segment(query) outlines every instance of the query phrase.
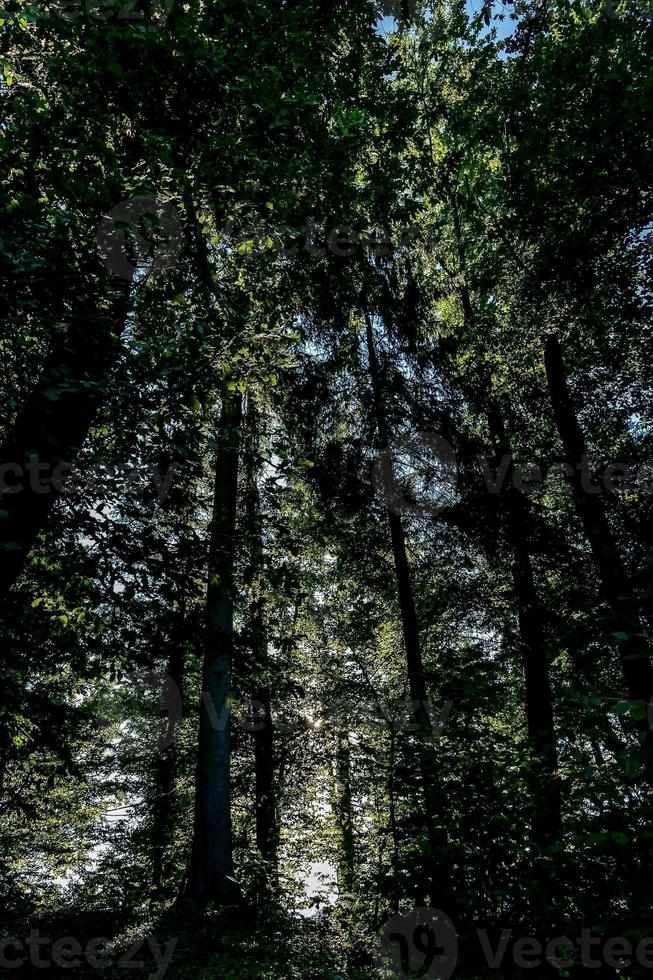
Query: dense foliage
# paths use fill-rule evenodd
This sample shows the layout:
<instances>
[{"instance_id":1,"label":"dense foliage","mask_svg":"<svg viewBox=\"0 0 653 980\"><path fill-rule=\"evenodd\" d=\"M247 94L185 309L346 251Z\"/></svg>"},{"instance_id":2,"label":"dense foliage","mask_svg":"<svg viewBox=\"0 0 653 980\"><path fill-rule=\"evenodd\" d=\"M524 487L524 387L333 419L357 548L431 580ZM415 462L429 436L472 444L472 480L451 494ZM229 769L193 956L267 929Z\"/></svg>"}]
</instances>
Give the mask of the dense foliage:
<instances>
[{"instance_id":1,"label":"dense foliage","mask_svg":"<svg viewBox=\"0 0 653 980\"><path fill-rule=\"evenodd\" d=\"M651 933L653 909L653 510L653 256L653 16L644 0L535 0L378 4L365 0L170 0L43 2L6 0L0 18L2 273L0 508L0 894L3 937L105 937L112 963L139 937L176 938L169 977L383 977L384 925L425 906L441 910L458 930L457 977L491 973L477 936L486 929L492 949L512 929L508 953L494 975L644 976L653 958L603 959L601 968L555 948L535 971L520 961L511 941L591 934L636 946ZM450 976L453 966L431 958L420 974L395 961L395 975ZM1 968L19 954L8 940ZM77 975L96 975L87 956Z\"/></svg>"}]
</instances>

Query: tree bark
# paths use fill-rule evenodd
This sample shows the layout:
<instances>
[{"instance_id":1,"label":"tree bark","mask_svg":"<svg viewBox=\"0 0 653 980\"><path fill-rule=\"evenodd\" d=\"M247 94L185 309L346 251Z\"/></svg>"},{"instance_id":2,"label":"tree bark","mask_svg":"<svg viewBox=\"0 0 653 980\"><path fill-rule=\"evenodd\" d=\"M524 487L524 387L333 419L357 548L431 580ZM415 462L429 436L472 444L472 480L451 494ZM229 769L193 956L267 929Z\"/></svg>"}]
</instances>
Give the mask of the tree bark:
<instances>
[{"instance_id":1,"label":"tree bark","mask_svg":"<svg viewBox=\"0 0 653 980\"><path fill-rule=\"evenodd\" d=\"M513 485L514 464L512 450L508 441L503 418L492 398L490 380L481 375L479 385L491 391L488 418L490 433L499 457L508 456L510 463L504 486L508 488L502 495L502 509L508 540L513 556L512 571L513 589L517 608L525 690L525 703L530 751L530 793L532 808L531 837L539 853L533 866L541 894L534 903L539 913L554 900L554 882L549 881L543 858L553 845L562 841L563 833L560 784L557 774L558 762L553 702L545 637L544 614L535 584L528 538L527 504ZM466 327L472 329L476 320L467 280L467 261L457 196L452 193L451 200L455 237L462 280L459 290Z\"/></svg>"},{"instance_id":2,"label":"tree bark","mask_svg":"<svg viewBox=\"0 0 653 980\"><path fill-rule=\"evenodd\" d=\"M254 732L256 846L261 856L269 865L270 871L276 876L277 865L278 831L276 818L274 740L269 683L270 671L264 593L263 565L264 561L263 524L258 483L259 474L260 416L250 398L247 411L247 439L245 465L246 483L245 511L249 541L249 563L248 578L252 596L249 609L252 659L250 671L253 716L256 722Z\"/></svg>"},{"instance_id":3,"label":"tree bark","mask_svg":"<svg viewBox=\"0 0 653 980\"><path fill-rule=\"evenodd\" d=\"M269 691L258 686L254 691L253 701L261 727L256 730L254 738L255 762L256 830L256 839L257 849L263 859L268 862L273 872L276 873L277 865L278 833L275 808L274 763L274 740Z\"/></svg>"},{"instance_id":4,"label":"tree bark","mask_svg":"<svg viewBox=\"0 0 653 980\"><path fill-rule=\"evenodd\" d=\"M497 452L497 472L502 459L510 459L500 503L509 546L513 554L512 571L513 590L518 614L519 636L524 675L526 717L530 751L529 770L529 791L531 807L531 836L536 852L533 865L535 887L532 902L533 913L538 921L549 921L559 913L561 868L551 862L552 847L563 842L562 799L558 767L558 753L546 637L545 615L535 583L529 541L528 504L514 486L514 457L507 437L503 418L496 405L491 403L488 413L490 433Z\"/></svg>"},{"instance_id":5,"label":"tree bark","mask_svg":"<svg viewBox=\"0 0 653 980\"><path fill-rule=\"evenodd\" d=\"M388 778L387 782L388 804L388 819L392 845L391 868L391 892L389 898L392 908L395 913L399 912L401 897L399 883L399 830L397 818L397 807L395 783L396 751L396 731L392 722L389 735L390 744L388 760Z\"/></svg>"},{"instance_id":6,"label":"tree bark","mask_svg":"<svg viewBox=\"0 0 653 980\"><path fill-rule=\"evenodd\" d=\"M240 901L240 891L234 878L231 812L230 775L231 744L230 707L231 680L234 649L233 624L233 581L241 417L241 396L224 392L217 443L213 513L211 523L204 642L202 698L200 721L193 844L186 890L186 896L201 903L236 904Z\"/></svg>"},{"instance_id":7,"label":"tree bark","mask_svg":"<svg viewBox=\"0 0 653 980\"><path fill-rule=\"evenodd\" d=\"M45 364L39 381L23 407L0 449L0 608L26 564L27 558L47 520L87 435L103 396L108 374L117 357L120 337L125 325L130 291L125 283L113 301L104 300L109 309L79 310L65 336L55 342Z\"/></svg>"},{"instance_id":8,"label":"tree bark","mask_svg":"<svg viewBox=\"0 0 653 980\"><path fill-rule=\"evenodd\" d=\"M534 768L533 793L534 812L533 835L539 850L545 851L562 840L563 827L561 813L561 798L553 707L548 661L544 639L545 633L543 612L535 586L530 554L523 537L524 530L514 512L508 516L509 533L514 553L512 573L515 594L517 602L524 669L527 722Z\"/></svg>"},{"instance_id":9,"label":"tree bark","mask_svg":"<svg viewBox=\"0 0 653 980\"><path fill-rule=\"evenodd\" d=\"M539 850L543 852L562 840L561 796L559 779L557 775L558 762L552 693L545 639L546 634L544 613L535 583L528 537L527 503L514 486L514 457L507 437L503 418L495 405L491 405L488 413L490 432L497 449L498 461L504 458L510 459L501 500L508 540L513 553L512 576L519 621L519 632L524 670L527 722L533 769L532 790L533 808L533 838Z\"/></svg>"},{"instance_id":10,"label":"tree bark","mask_svg":"<svg viewBox=\"0 0 653 980\"><path fill-rule=\"evenodd\" d=\"M340 731L336 736L334 759L333 809L340 838L337 861L338 892L341 900L352 895L355 885L355 850L350 773L350 749L348 733Z\"/></svg>"},{"instance_id":11,"label":"tree bark","mask_svg":"<svg viewBox=\"0 0 653 980\"><path fill-rule=\"evenodd\" d=\"M154 775L155 791L152 872L152 897L154 901L162 901L173 897L174 893L171 883L171 863L168 857L173 839L175 822L175 793L177 773L177 752L174 728L175 719L168 716L170 742L156 754ZM172 632L172 645L167 666L167 678L176 688L174 696L179 702L170 706L172 710L183 708L183 695L185 666L184 659L184 651L185 623L182 615Z\"/></svg>"},{"instance_id":12,"label":"tree bark","mask_svg":"<svg viewBox=\"0 0 653 980\"><path fill-rule=\"evenodd\" d=\"M587 480L588 461L585 437L578 420L569 388L566 367L557 335L551 334L545 340L544 353L547 380L555 422L562 444L577 514L589 543L599 577L601 593L610 613L610 628L618 644L618 652L629 698L644 708L636 722L647 781L653 785L653 738L647 722L646 709L653 697L653 670L639 613L633 601L633 591L625 565L609 525L602 496Z\"/></svg>"},{"instance_id":13,"label":"tree bark","mask_svg":"<svg viewBox=\"0 0 653 980\"><path fill-rule=\"evenodd\" d=\"M447 832L438 824L441 811L441 802L437 789L437 772L434 748L434 732L428 708L429 701L423 664L410 567L402 518L399 514L388 509L386 513L390 533L398 595L409 686L412 703L412 715L417 737L417 754L423 789L424 821L428 844L425 859L429 897L434 906L446 912L452 912L455 899L449 873L444 864L444 856L447 852ZM383 388L380 368L376 353L371 318L366 314L366 339L376 425L382 448L389 449L390 435L383 400Z\"/></svg>"}]
</instances>

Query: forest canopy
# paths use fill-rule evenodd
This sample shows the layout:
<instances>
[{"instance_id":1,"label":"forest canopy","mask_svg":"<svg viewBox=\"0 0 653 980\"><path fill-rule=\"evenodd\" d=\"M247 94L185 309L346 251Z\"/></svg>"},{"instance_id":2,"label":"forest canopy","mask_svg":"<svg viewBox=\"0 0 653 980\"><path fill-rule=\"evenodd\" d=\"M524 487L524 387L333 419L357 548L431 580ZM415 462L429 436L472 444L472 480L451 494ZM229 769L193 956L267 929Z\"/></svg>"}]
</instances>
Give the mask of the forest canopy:
<instances>
[{"instance_id":1,"label":"forest canopy","mask_svg":"<svg viewBox=\"0 0 653 980\"><path fill-rule=\"evenodd\" d=\"M653 5L647 0L75 0L5 0L0 15L0 265L2 320L0 343L0 972L121 977L132 967L151 977L358 980L392 977L646 976L653 967L653 255Z\"/></svg>"}]
</instances>

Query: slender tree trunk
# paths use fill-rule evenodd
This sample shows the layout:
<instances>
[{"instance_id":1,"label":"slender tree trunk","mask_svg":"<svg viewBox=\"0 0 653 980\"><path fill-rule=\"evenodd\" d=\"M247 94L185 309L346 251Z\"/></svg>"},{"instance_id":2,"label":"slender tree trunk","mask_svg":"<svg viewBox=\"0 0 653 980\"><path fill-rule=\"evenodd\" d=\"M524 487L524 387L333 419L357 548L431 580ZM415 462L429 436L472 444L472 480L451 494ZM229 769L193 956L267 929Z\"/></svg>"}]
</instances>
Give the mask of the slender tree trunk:
<instances>
[{"instance_id":1,"label":"slender tree trunk","mask_svg":"<svg viewBox=\"0 0 653 980\"><path fill-rule=\"evenodd\" d=\"M512 571L515 595L517 600L524 669L528 731L535 773L533 788L534 816L533 827L535 841L542 851L562 841L561 798L552 696L548 661L544 639L545 631L542 608L536 591L530 555L522 537L524 529L514 515L509 515L509 530L515 557Z\"/></svg>"},{"instance_id":2,"label":"slender tree trunk","mask_svg":"<svg viewBox=\"0 0 653 980\"><path fill-rule=\"evenodd\" d=\"M233 580L241 417L241 396L224 393L218 436L213 512L211 525L204 647L202 697L199 738L193 847L185 895L199 902L215 901L220 904L238 904L240 892L234 878L230 792L230 762L231 758L230 705L231 677L234 648L233 627Z\"/></svg>"},{"instance_id":3,"label":"slender tree trunk","mask_svg":"<svg viewBox=\"0 0 653 980\"><path fill-rule=\"evenodd\" d=\"M254 692L254 707L257 712L261 727L256 730L254 738L255 762L256 828L256 842L258 851L275 873L277 865L278 834L275 809L274 758L274 749L273 726L271 712L271 703L268 691L257 687Z\"/></svg>"},{"instance_id":4,"label":"slender tree trunk","mask_svg":"<svg viewBox=\"0 0 653 980\"><path fill-rule=\"evenodd\" d=\"M491 400L488 415L490 433L501 458L505 453L511 461L505 484L508 488L502 499L504 519L510 546L513 553L512 574L514 593L517 607L525 686L525 702L531 759L532 837L538 851L534 869L542 898L534 903L538 911L545 911L544 906L551 905L555 893L554 882L549 881L542 858L552 846L562 840L561 793L557 774L558 764L553 702L545 640L544 615L535 584L528 538L527 505L513 485L514 464L512 451L508 442L503 419L496 405ZM457 197L454 193L451 200L454 228L462 281L459 290L467 329L473 328L476 319L467 281L467 262ZM491 387L486 378L480 378L481 385Z\"/></svg>"},{"instance_id":5,"label":"slender tree trunk","mask_svg":"<svg viewBox=\"0 0 653 980\"><path fill-rule=\"evenodd\" d=\"M176 776L176 757L173 746L158 754L155 760L154 778L156 795L154 809L154 821L152 855L152 902L157 903L172 897L174 893L169 880L167 855L173 830L174 793Z\"/></svg>"},{"instance_id":6,"label":"slender tree trunk","mask_svg":"<svg viewBox=\"0 0 653 980\"><path fill-rule=\"evenodd\" d=\"M534 889L532 904L533 913L538 921L549 921L560 913L562 871L559 858L552 862L552 848L563 841L562 804L552 692L546 642L546 631L544 611L536 588L529 545L528 504L515 488L513 479L514 463L502 416L495 405L491 405L488 414L490 432L497 451L497 463L506 457L510 460L501 500L504 522L509 545L513 554L512 571L513 588L518 615L519 634L525 686L525 703L530 754L529 790L532 813L531 833L536 852L533 863Z\"/></svg>"},{"instance_id":7,"label":"slender tree trunk","mask_svg":"<svg viewBox=\"0 0 653 980\"><path fill-rule=\"evenodd\" d=\"M533 838L539 850L544 852L562 839L561 799L553 705L545 638L546 634L544 613L535 584L528 538L527 503L514 486L513 476L514 466L512 449L508 442L503 418L494 404L488 413L490 430L499 459L506 458L510 460L502 501L506 530L513 556L512 573L514 593L518 611L519 631L524 669L527 723L533 765L532 796L534 812L533 821Z\"/></svg>"},{"instance_id":8,"label":"slender tree trunk","mask_svg":"<svg viewBox=\"0 0 653 980\"><path fill-rule=\"evenodd\" d=\"M254 603L252 624L254 635L253 639L256 674L252 692L253 713L257 723L254 734L256 847L262 858L269 864L271 873L276 876L277 864L278 836L275 802L274 734L271 707L271 698L267 680L268 643L261 607Z\"/></svg>"},{"instance_id":9,"label":"slender tree trunk","mask_svg":"<svg viewBox=\"0 0 653 980\"><path fill-rule=\"evenodd\" d=\"M584 434L578 420L569 388L565 363L557 335L550 334L545 341L544 354L547 379L556 426L562 443L577 513L590 546L599 577L602 594L610 612L611 630L617 640L619 657L629 697L632 701L640 702L645 710L653 697L653 670L640 616L633 602L632 588L625 565L610 528L601 494L589 482L589 465ZM636 723L647 780L653 784L653 739L644 710Z\"/></svg>"},{"instance_id":10,"label":"slender tree trunk","mask_svg":"<svg viewBox=\"0 0 653 980\"><path fill-rule=\"evenodd\" d=\"M392 844L392 889L390 897L391 906L394 912L399 912L400 902L400 893L398 876L399 868L399 831L397 819L396 793L395 786L396 751L396 732L393 724L390 731L390 743L388 763L388 779L387 783L388 801L388 815Z\"/></svg>"},{"instance_id":11,"label":"slender tree trunk","mask_svg":"<svg viewBox=\"0 0 653 980\"><path fill-rule=\"evenodd\" d=\"M277 867L278 833L275 804L275 775L274 740L269 683L270 670L265 612L263 567L264 561L263 528L258 482L259 470L260 417L253 402L249 399L247 413L247 438L245 464L246 482L245 510L249 543L249 585L251 590L250 621L252 660L250 673L253 714L256 721L254 734L256 849L275 875Z\"/></svg>"},{"instance_id":12,"label":"slender tree trunk","mask_svg":"<svg viewBox=\"0 0 653 980\"><path fill-rule=\"evenodd\" d=\"M514 466L512 449L508 441L503 418L496 405L491 400L488 413L489 429L500 458L505 455L511 460L505 483L507 489L502 498L504 517L508 538L513 555L512 574L514 594L517 606L525 685L525 701L532 767L531 796L533 807L532 838L540 853L544 853L554 844L562 841L561 792L557 774L558 762L552 694L545 640L545 628L543 611L535 584L528 538L527 504L513 485ZM460 292L465 322L470 330L475 322L474 310L467 282L467 263L457 197L452 195L452 213L462 280ZM482 377L482 381L491 389L490 381Z\"/></svg>"},{"instance_id":13,"label":"slender tree trunk","mask_svg":"<svg viewBox=\"0 0 653 980\"><path fill-rule=\"evenodd\" d=\"M65 336L55 342L36 386L26 402L0 448L0 608L25 565L30 552L47 523L48 517L87 435L103 396L108 374L117 357L119 341L127 317L129 292L126 285L113 287L118 290L116 299L103 301L107 309L79 311Z\"/></svg>"},{"instance_id":14,"label":"slender tree trunk","mask_svg":"<svg viewBox=\"0 0 653 980\"><path fill-rule=\"evenodd\" d=\"M337 861L338 888L340 899L353 893L355 885L355 849L350 772L350 746L347 732L339 731L336 738L334 761L333 809L340 838Z\"/></svg>"},{"instance_id":15,"label":"slender tree trunk","mask_svg":"<svg viewBox=\"0 0 653 980\"><path fill-rule=\"evenodd\" d=\"M154 779L156 791L154 814L152 892L153 901L159 901L171 898L174 894L170 879L171 863L169 858L175 827L175 810L174 801L177 772L177 750L174 728L175 719L168 716L169 736L168 743L156 754ZM183 616L176 629L173 629L172 646L167 666L167 679L176 688L170 701L179 701L170 705L170 710L182 710L184 685L184 648L185 624Z\"/></svg>"},{"instance_id":16,"label":"slender tree trunk","mask_svg":"<svg viewBox=\"0 0 653 980\"><path fill-rule=\"evenodd\" d=\"M434 732L428 708L429 702L420 644L418 623L404 529L401 516L393 511L387 510L397 585L408 680L418 745L418 760L423 788L424 818L428 843L425 861L430 899L436 908L451 912L455 900L449 874L444 864L447 847L447 833L440 825L441 801L437 789L437 772L434 747ZM390 436L383 401L381 373L376 353L371 318L366 316L366 337L376 423L380 441L384 450L390 446Z\"/></svg>"}]
</instances>

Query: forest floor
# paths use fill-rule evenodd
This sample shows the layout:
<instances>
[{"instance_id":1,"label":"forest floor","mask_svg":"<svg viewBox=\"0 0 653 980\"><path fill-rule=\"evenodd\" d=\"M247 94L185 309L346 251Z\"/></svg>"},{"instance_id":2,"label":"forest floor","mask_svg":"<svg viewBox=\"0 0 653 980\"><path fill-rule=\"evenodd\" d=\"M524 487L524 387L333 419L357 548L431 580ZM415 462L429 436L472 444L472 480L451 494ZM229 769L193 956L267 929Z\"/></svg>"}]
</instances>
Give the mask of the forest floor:
<instances>
[{"instance_id":1,"label":"forest floor","mask_svg":"<svg viewBox=\"0 0 653 980\"><path fill-rule=\"evenodd\" d=\"M362 942L353 942L344 924L328 919L310 919L281 915L260 923L232 920L225 923L219 913L200 924L177 917L155 932L159 942L159 959L165 956L166 947L171 950L170 964L165 975L172 980L282 980L374 980L382 975L374 967L371 955ZM152 952L146 944L142 958L152 964L151 980L155 980L156 969ZM112 975L112 980L124 977L124 970L117 969ZM169 945L176 939L173 950Z\"/></svg>"}]
</instances>

